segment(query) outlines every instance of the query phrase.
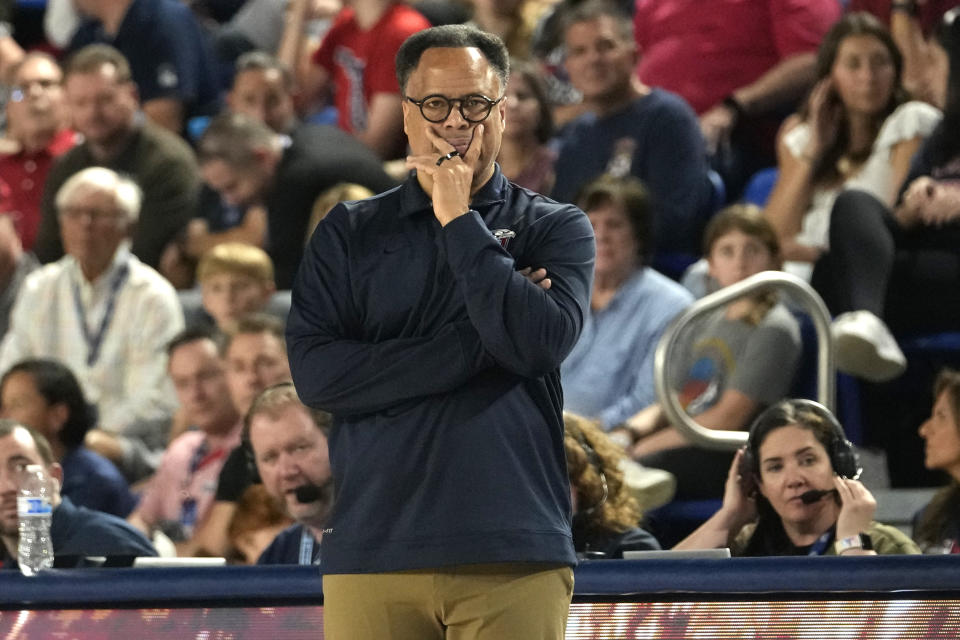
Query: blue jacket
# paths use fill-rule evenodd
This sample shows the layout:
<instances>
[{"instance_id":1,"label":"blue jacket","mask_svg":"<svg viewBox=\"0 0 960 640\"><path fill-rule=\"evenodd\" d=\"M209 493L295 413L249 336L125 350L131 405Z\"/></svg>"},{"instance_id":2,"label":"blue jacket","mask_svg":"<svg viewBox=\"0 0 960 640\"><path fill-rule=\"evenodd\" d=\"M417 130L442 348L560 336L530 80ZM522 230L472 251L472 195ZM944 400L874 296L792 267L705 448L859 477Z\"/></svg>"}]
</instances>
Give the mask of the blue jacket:
<instances>
[{"instance_id":1,"label":"blue jacket","mask_svg":"<svg viewBox=\"0 0 960 640\"><path fill-rule=\"evenodd\" d=\"M305 565L318 564L320 557L320 544L303 524L297 523L280 532L262 553L257 561L257 565Z\"/></svg>"},{"instance_id":2,"label":"blue jacket","mask_svg":"<svg viewBox=\"0 0 960 640\"><path fill-rule=\"evenodd\" d=\"M329 445L337 497L324 534L322 570L326 573L380 572L471 563L529 562L575 564L569 524L569 493L564 452L559 364L577 341L588 306L595 245L591 226L583 212L509 183L498 170L473 197L470 212L441 227L433 214L431 201L412 176L400 187L367 200L339 204L318 227L306 251L293 291L287 334L291 369L301 400L335 414ZM546 292L517 272L526 266L546 268L553 287ZM500 243L490 231L509 228L516 236Z\"/></svg>"}]
</instances>

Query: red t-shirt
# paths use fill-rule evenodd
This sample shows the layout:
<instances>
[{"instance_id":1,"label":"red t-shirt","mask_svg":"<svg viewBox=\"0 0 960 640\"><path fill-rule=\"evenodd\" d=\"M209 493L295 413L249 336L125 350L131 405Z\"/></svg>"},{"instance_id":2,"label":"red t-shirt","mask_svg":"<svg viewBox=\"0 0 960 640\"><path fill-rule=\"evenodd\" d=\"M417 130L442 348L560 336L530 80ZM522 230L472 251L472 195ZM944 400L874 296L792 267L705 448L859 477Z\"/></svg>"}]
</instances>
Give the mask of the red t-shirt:
<instances>
[{"instance_id":1,"label":"red t-shirt","mask_svg":"<svg viewBox=\"0 0 960 640\"><path fill-rule=\"evenodd\" d=\"M639 77L644 83L674 92L686 99L698 114L705 112L735 90L752 83L782 60L794 54L816 50L823 36L841 15L840 3L836 0L671 0L637 0L634 20L635 34L640 50Z\"/></svg>"},{"instance_id":2,"label":"red t-shirt","mask_svg":"<svg viewBox=\"0 0 960 640\"><path fill-rule=\"evenodd\" d=\"M10 215L25 250L32 250L41 218L41 202L45 181L54 160L74 146L78 139L74 132L66 130L57 134L46 148L33 153L21 152L0 156L0 181L6 184L8 190L0 190L0 213Z\"/></svg>"},{"instance_id":3,"label":"red t-shirt","mask_svg":"<svg viewBox=\"0 0 960 640\"><path fill-rule=\"evenodd\" d=\"M404 4L394 4L386 10L377 23L365 32L357 24L353 9L345 8L338 15L313 57L313 62L324 68L332 75L339 127L351 133L361 132L367 129L367 110L373 96L378 93L400 93L395 73L395 56L402 43L412 34L430 27L430 23L418 12Z\"/></svg>"}]
</instances>

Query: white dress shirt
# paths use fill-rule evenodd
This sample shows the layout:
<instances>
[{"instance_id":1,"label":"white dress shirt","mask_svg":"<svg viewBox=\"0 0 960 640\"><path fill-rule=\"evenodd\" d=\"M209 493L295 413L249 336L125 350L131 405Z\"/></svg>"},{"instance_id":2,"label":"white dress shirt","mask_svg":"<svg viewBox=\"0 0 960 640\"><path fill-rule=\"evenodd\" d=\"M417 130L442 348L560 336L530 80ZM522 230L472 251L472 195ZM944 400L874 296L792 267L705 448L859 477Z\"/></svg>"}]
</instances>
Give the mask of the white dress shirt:
<instances>
[{"instance_id":1,"label":"white dress shirt","mask_svg":"<svg viewBox=\"0 0 960 640\"><path fill-rule=\"evenodd\" d=\"M0 372L25 358L54 358L68 366L78 378L89 401L97 405L99 412L99 427L119 435L138 422L161 419L171 416L177 403L166 372L166 345L184 326L183 315L174 289L166 279L130 253L127 242L117 250L109 268L92 283L87 281L75 259L68 255L30 274L23 284L11 313L10 329L0 346ZM97 358L89 364L90 343L80 322L86 322L87 333L95 335L102 326L113 288L117 288L112 313L104 329ZM127 277L116 287L117 274L126 266ZM79 317L74 291L78 293L85 318Z\"/></svg>"}]
</instances>

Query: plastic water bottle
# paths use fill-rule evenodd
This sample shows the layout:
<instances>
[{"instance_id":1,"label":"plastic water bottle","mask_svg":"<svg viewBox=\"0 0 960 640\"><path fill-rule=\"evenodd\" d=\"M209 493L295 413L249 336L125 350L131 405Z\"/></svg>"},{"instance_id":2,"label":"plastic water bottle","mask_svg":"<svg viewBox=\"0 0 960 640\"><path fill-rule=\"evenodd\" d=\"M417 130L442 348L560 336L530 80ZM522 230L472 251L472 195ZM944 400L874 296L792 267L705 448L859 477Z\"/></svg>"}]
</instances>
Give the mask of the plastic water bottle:
<instances>
[{"instance_id":1,"label":"plastic water bottle","mask_svg":"<svg viewBox=\"0 0 960 640\"><path fill-rule=\"evenodd\" d=\"M52 513L49 479L45 470L41 465L27 465L20 475L20 489L17 503L19 524L18 561L22 574L34 576L42 569L50 569L53 565L54 556L50 530Z\"/></svg>"}]
</instances>

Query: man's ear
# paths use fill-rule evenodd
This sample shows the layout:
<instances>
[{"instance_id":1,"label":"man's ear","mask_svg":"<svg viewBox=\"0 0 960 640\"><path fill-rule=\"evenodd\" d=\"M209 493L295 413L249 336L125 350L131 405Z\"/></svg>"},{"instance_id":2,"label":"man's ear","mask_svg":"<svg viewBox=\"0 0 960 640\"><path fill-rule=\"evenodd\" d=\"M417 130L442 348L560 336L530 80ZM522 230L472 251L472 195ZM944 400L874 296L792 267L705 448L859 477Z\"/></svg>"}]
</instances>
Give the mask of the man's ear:
<instances>
[{"instance_id":1,"label":"man's ear","mask_svg":"<svg viewBox=\"0 0 960 640\"><path fill-rule=\"evenodd\" d=\"M408 100L404 99L401 101L401 105L403 116L403 129L405 134L409 136L409 133L407 125L407 121L409 113L409 109L414 106Z\"/></svg>"}]
</instances>

